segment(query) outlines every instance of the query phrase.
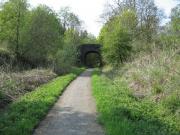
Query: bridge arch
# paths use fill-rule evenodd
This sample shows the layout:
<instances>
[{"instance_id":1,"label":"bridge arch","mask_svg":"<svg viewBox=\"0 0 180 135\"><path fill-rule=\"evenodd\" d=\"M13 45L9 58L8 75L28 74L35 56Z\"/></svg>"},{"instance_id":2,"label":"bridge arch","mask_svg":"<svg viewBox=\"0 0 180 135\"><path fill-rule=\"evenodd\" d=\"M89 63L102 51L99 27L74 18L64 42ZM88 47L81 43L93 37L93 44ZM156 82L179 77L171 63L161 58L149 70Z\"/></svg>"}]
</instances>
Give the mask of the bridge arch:
<instances>
[{"instance_id":1,"label":"bridge arch","mask_svg":"<svg viewBox=\"0 0 180 135\"><path fill-rule=\"evenodd\" d=\"M102 45L98 44L83 44L79 46L80 60L81 64L82 64L86 66L90 66L88 65L87 56L90 54L94 54L92 53L96 54L98 59L99 59L99 63L100 65L98 66L102 66L102 62L101 51Z\"/></svg>"}]
</instances>

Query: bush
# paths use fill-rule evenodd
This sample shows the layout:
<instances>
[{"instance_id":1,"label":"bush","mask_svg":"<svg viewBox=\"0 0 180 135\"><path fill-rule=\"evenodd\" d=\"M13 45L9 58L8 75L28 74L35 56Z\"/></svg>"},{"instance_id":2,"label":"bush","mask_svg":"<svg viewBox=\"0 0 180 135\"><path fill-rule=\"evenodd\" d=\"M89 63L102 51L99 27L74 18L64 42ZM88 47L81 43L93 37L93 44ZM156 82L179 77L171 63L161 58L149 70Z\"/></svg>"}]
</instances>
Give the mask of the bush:
<instances>
[{"instance_id":1,"label":"bush","mask_svg":"<svg viewBox=\"0 0 180 135\"><path fill-rule=\"evenodd\" d=\"M21 53L21 59L23 59L33 66L33 67L42 66L46 66L48 62L48 57L53 56L56 51L57 53L57 47L61 45L62 41L62 36L64 36L60 32L62 29L61 25L58 20L57 17L56 13L48 7L44 5L41 5L36 8L33 8L27 16L25 21L26 23L25 27L23 30L24 34L23 32L22 38L21 36L22 42L20 47Z\"/></svg>"},{"instance_id":2,"label":"bush","mask_svg":"<svg viewBox=\"0 0 180 135\"><path fill-rule=\"evenodd\" d=\"M130 32L128 32L128 30L121 25L122 18L116 17L115 17L105 25L101 31L99 38L99 41L102 45L103 43L103 56L106 63L114 65L118 65L126 61L131 55L132 48L131 43L130 45L132 39L131 36Z\"/></svg>"},{"instance_id":3,"label":"bush","mask_svg":"<svg viewBox=\"0 0 180 135\"><path fill-rule=\"evenodd\" d=\"M6 66L10 65L8 66L12 65L12 64L14 60L14 58L12 54L11 55L11 51L10 53L7 49L1 49L0 47L0 66Z\"/></svg>"},{"instance_id":4,"label":"bush","mask_svg":"<svg viewBox=\"0 0 180 135\"><path fill-rule=\"evenodd\" d=\"M109 63L113 64L118 65L121 63L122 63L127 60L130 56L131 49L132 49L130 44L131 38L130 40L130 35L122 29L121 30L117 30L117 29L112 33L111 33L109 44L104 46L103 57L104 55L105 60Z\"/></svg>"},{"instance_id":5,"label":"bush","mask_svg":"<svg viewBox=\"0 0 180 135\"><path fill-rule=\"evenodd\" d=\"M62 75L60 74L64 74L70 72L72 68L76 63L77 57L77 50L75 46L73 45L66 45L63 49L58 51L56 55L54 66L54 70L56 73Z\"/></svg>"}]
</instances>

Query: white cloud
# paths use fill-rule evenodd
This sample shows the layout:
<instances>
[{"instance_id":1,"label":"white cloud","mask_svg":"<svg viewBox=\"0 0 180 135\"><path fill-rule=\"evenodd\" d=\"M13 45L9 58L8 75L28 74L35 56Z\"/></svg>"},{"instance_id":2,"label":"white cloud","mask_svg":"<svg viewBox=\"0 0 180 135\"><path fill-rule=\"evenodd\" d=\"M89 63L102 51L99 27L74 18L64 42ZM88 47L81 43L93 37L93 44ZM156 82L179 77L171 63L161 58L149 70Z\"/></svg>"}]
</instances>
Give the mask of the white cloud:
<instances>
[{"instance_id":1,"label":"white cloud","mask_svg":"<svg viewBox=\"0 0 180 135\"><path fill-rule=\"evenodd\" d=\"M167 16L169 16L171 12L171 9L177 5L178 4L174 1L176 0L155 0L156 5L164 11Z\"/></svg>"},{"instance_id":2,"label":"white cloud","mask_svg":"<svg viewBox=\"0 0 180 135\"><path fill-rule=\"evenodd\" d=\"M70 9L81 18L80 19L85 23L85 26L88 31L89 32L97 36L99 33L100 27L101 29L101 24L97 22L101 13L102 13L104 8L105 0L30 0L31 5L33 6L37 6L39 4L45 4L52 8L53 9L57 11L62 7L68 6L72 8Z\"/></svg>"},{"instance_id":3,"label":"white cloud","mask_svg":"<svg viewBox=\"0 0 180 135\"><path fill-rule=\"evenodd\" d=\"M32 6L36 6L39 4L45 4L53 9L57 11L62 7L68 6L71 7L72 11L80 17L80 19L84 21L87 31L97 36L99 33L101 26L101 24L97 21L99 20L99 16L102 14L104 7L104 6L108 0L29 0ZM164 10L167 16L169 17L171 9L177 4L172 0L155 0L156 5L158 5L158 7Z\"/></svg>"}]
</instances>

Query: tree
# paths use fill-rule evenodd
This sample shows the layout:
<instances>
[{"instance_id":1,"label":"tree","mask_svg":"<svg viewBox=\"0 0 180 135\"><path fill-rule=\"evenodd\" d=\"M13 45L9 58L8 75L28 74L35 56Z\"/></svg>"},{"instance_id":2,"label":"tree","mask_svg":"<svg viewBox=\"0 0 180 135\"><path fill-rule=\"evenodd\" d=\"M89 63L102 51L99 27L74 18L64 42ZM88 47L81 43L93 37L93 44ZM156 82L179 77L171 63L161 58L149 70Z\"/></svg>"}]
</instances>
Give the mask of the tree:
<instances>
[{"instance_id":1,"label":"tree","mask_svg":"<svg viewBox=\"0 0 180 135\"><path fill-rule=\"evenodd\" d=\"M160 11L159 11L154 2L154 0L138 0L138 1L136 8L138 16L139 23L140 33L141 38L144 38L145 36L146 41L150 42L151 40L152 42L153 35L156 35L157 31L156 31L159 25L160 17L162 16L162 12Z\"/></svg>"},{"instance_id":2,"label":"tree","mask_svg":"<svg viewBox=\"0 0 180 135\"><path fill-rule=\"evenodd\" d=\"M92 44L94 43L95 45L97 42L96 37L93 35L89 33L85 30L86 31L82 31L80 32L81 44L89 44L87 43Z\"/></svg>"},{"instance_id":3,"label":"tree","mask_svg":"<svg viewBox=\"0 0 180 135\"><path fill-rule=\"evenodd\" d=\"M69 29L65 31L64 36L64 44L67 45L69 44L77 46L80 44L81 40L81 38L79 32L74 29Z\"/></svg>"},{"instance_id":4,"label":"tree","mask_svg":"<svg viewBox=\"0 0 180 135\"><path fill-rule=\"evenodd\" d=\"M133 26L136 30L136 38L143 39L145 39L147 42L152 41L153 35L155 35L157 32L157 28L159 25L160 18L163 17L162 12L159 10L158 9L154 3L154 0L114 0L114 3L113 3L109 5L111 8L111 16L109 12L108 16L109 16L107 21L115 16L118 16L124 14L125 12L126 11L133 11L135 16L132 16L137 18L134 24L137 24ZM126 24L125 22L124 24ZM126 12L127 13L129 12Z\"/></svg>"},{"instance_id":5,"label":"tree","mask_svg":"<svg viewBox=\"0 0 180 135\"><path fill-rule=\"evenodd\" d=\"M171 14L171 23L172 27L175 32L180 32L180 4L179 4L174 8L172 9Z\"/></svg>"},{"instance_id":6,"label":"tree","mask_svg":"<svg viewBox=\"0 0 180 135\"><path fill-rule=\"evenodd\" d=\"M44 63L48 58L49 57L53 56L57 51L58 48L62 48L62 40L63 36L60 29L62 29L62 27L60 27L59 22L56 15L49 7L42 5L41 5L34 9L33 9L29 17L28 23L26 25L26 30L23 40L24 45L22 49L23 51L23 57L32 62L36 65Z\"/></svg>"},{"instance_id":7,"label":"tree","mask_svg":"<svg viewBox=\"0 0 180 135\"><path fill-rule=\"evenodd\" d=\"M124 30L125 28L130 35L131 33L131 35L133 39L136 35L137 29L136 30L138 23L138 19L135 11L131 9L126 9L121 13L123 14L120 14L119 18L119 22L122 27L123 25Z\"/></svg>"},{"instance_id":8,"label":"tree","mask_svg":"<svg viewBox=\"0 0 180 135\"><path fill-rule=\"evenodd\" d=\"M72 12L71 12L69 7L64 7L66 8L62 8L59 13L59 17L61 22L63 25L64 29L77 29L75 30L80 31L81 26L82 22L80 21L79 17Z\"/></svg>"},{"instance_id":9,"label":"tree","mask_svg":"<svg viewBox=\"0 0 180 135\"><path fill-rule=\"evenodd\" d=\"M28 4L26 0L9 0L3 4L1 8L0 19L0 36L1 40L5 40L9 42L9 48L15 53L17 58L20 56L20 47L22 44L22 40L23 30L25 23L25 18L28 11L27 8L28 8Z\"/></svg>"},{"instance_id":10,"label":"tree","mask_svg":"<svg viewBox=\"0 0 180 135\"><path fill-rule=\"evenodd\" d=\"M103 55L105 62L110 63L108 64L118 65L121 63L122 63L128 59L130 57L131 49L132 48L130 43L132 39L131 40L131 36L128 31L128 30L124 28L121 24L121 17L119 17L117 16L107 22L105 26L102 29L99 37L99 41L102 45L103 43Z\"/></svg>"},{"instance_id":11,"label":"tree","mask_svg":"<svg viewBox=\"0 0 180 135\"><path fill-rule=\"evenodd\" d=\"M74 66L75 66L77 59L77 50L76 46L72 45L69 44L69 45L64 46L61 50L60 48L56 54L55 59L54 71L56 72L56 73L61 75L62 74L69 72L72 68Z\"/></svg>"}]
</instances>

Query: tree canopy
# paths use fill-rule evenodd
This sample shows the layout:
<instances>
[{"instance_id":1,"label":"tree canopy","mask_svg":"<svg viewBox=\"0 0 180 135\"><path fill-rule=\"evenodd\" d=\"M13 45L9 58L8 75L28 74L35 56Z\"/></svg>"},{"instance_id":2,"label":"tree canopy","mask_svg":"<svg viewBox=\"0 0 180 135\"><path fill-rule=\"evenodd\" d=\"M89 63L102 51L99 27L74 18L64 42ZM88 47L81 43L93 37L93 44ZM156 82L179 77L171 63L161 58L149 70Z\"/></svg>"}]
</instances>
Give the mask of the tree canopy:
<instances>
[{"instance_id":1,"label":"tree canopy","mask_svg":"<svg viewBox=\"0 0 180 135\"><path fill-rule=\"evenodd\" d=\"M29 8L31 7L27 0L8 0L1 3L0 18L0 42L6 42L9 49L14 55L18 62L24 62L29 64L33 67L51 65L52 66L58 65L58 69L59 67L61 72L61 68L68 68L63 66L63 64L71 67L76 64L77 59L78 55L77 49L80 44L92 42L96 43L96 38L90 34L83 28L83 24L79 17L71 11L69 7L64 7L57 13L47 6L43 5L38 5L40 6L33 8ZM67 60L66 64L64 64L66 58ZM59 62L56 61L59 60Z\"/></svg>"}]
</instances>

